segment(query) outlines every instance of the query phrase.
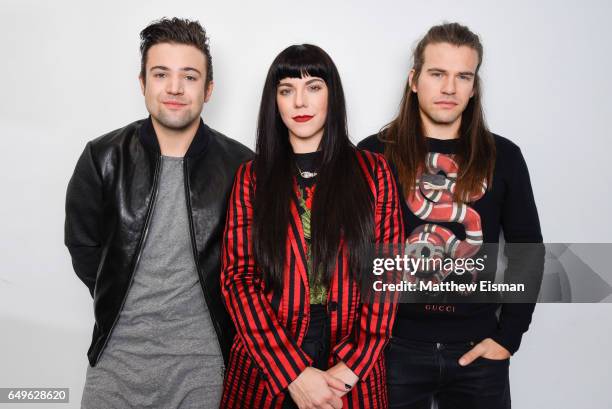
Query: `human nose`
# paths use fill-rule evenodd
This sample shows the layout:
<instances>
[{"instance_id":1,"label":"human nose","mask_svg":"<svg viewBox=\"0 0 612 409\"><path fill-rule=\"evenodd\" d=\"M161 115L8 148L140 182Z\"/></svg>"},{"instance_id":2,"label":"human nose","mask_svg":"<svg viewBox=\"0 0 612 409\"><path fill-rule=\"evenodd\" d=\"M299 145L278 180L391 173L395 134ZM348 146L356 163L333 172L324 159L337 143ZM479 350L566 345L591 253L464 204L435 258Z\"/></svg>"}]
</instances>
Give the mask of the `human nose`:
<instances>
[{"instance_id":1,"label":"human nose","mask_svg":"<svg viewBox=\"0 0 612 409\"><path fill-rule=\"evenodd\" d=\"M456 91L455 83L455 79L451 76L447 76L444 81L442 89L442 93L450 95L454 94Z\"/></svg>"},{"instance_id":2,"label":"human nose","mask_svg":"<svg viewBox=\"0 0 612 409\"><path fill-rule=\"evenodd\" d=\"M295 94L295 97L294 104L296 108L306 107L307 105L307 98L306 96L303 88L300 89L299 88Z\"/></svg>"},{"instance_id":3,"label":"human nose","mask_svg":"<svg viewBox=\"0 0 612 409\"><path fill-rule=\"evenodd\" d=\"M177 76L169 76L166 85L166 92L169 94L175 95L179 95L183 93L183 82L181 78Z\"/></svg>"}]
</instances>

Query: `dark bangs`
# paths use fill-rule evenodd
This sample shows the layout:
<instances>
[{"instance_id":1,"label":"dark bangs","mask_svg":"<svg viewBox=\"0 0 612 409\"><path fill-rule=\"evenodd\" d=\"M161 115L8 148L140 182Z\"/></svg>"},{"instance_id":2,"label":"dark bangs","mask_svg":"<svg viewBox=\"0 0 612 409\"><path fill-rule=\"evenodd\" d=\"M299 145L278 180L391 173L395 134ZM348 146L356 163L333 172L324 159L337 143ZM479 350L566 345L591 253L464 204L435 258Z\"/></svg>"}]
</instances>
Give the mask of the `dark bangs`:
<instances>
[{"instance_id":1,"label":"dark bangs","mask_svg":"<svg viewBox=\"0 0 612 409\"><path fill-rule=\"evenodd\" d=\"M277 59L273 62L272 67L274 70L273 74L274 83L276 84L285 78L302 78L306 76L317 77L321 78L329 85L331 59L326 53L319 49L316 49L307 45L294 45L287 48L278 55Z\"/></svg>"}]
</instances>

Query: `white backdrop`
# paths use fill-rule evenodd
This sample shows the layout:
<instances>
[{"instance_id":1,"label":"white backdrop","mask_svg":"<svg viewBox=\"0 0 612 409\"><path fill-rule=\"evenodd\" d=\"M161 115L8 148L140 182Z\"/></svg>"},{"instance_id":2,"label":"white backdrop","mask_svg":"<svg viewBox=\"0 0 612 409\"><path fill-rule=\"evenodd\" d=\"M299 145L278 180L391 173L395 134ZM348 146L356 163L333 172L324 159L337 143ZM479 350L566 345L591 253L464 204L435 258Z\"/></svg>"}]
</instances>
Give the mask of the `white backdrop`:
<instances>
[{"instance_id":1,"label":"white backdrop","mask_svg":"<svg viewBox=\"0 0 612 409\"><path fill-rule=\"evenodd\" d=\"M395 116L410 63L409 57L416 40L432 25L445 21L459 21L480 34L485 48L485 61L482 69L487 120L492 130L513 140L523 149L530 171L546 242L612 242L610 210L612 178L608 169L612 133L607 125L612 117L612 59L610 52L612 5L606 1L574 2L461 2L339 1L281 2L185 1L173 6L166 1L126 2L41 2L6 0L0 6L0 80L4 97L0 98L0 129L2 152L0 163L2 234L0 238L0 387L70 387L71 403L60 407L78 408L83 385L93 319L90 295L74 274L63 241L64 199L66 185L86 141L147 115L137 80L139 68L139 31L151 21L165 15L199 19L210 34L216 87L211 102L205 106L203 117L209 125L253 148L257 110L265 73L276 54L290 44L306 42L320 45L332 56L340 71L347 98L350 132L355 142L376 131ZM600 408L611 406L610 378L611 304L568 305L538 305L531 328L510 365L514 408Z\"/></svg>"}]
</instances>

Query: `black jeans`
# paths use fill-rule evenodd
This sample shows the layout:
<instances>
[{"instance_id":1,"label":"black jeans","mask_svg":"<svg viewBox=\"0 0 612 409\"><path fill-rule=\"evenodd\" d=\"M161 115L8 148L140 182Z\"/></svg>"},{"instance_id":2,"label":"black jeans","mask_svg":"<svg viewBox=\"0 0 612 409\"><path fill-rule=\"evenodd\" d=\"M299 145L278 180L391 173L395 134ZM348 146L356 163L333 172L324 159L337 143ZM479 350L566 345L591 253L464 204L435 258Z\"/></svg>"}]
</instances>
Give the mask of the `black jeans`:
<instances>
[{"instance_id":1,"label":"black jeans","mask_svg":"<svg viewBox=\"0 0 612 409\"><path fill-rule=\"evenodd\" d=\"M330 335L328 325L328 319L326 310L326 306L319 304L312 304L311 306L309 326L301 347L306 354L313 359L312 366L318 369L324 370L328 369L327 364L330 346ZM282 409L297 409L297 407L291 398L287 391Z\"/></svg>"},{"instance_id":2,"label":"black jeans","mask_svg":"<svg viewBox=\"0 0 612 409\"><path fill-rule=\"evenodd\" d=\"M435 401L438 409L510 409L509 370L509 360L492 360L484 358L478 358L466 367L461 367L458 363L458 359L475 345L475 342L450 343L436 343L416 341L392 337L386 352L387 376L390 409L430 409Z\"/></svg>"}]
</instances>

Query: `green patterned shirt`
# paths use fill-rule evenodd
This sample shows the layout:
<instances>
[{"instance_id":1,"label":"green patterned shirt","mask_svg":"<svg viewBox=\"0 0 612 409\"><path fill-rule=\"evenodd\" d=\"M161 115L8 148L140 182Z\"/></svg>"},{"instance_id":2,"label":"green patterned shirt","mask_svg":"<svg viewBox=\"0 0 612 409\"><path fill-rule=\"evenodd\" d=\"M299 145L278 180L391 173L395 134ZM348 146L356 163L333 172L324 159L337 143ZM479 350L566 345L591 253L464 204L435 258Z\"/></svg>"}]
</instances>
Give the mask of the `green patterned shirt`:
<instances>
[{"instance_id":1,"label":"green patterned shirt","mask_svg":"<svg viewBox=\"0 0 612 409\"><path fill-rule=\"evenodd\" d=\"M314 271L311 247L311 219L312 199L314 195L316 177L310 178L304 178L298 173L297 177L298 185L298 189L300 194L298 198L299 206L299 211L303 229L306 246L307 263L306 267L309 280L310 298L310 304L325 304L327 301L327 295L328 291L327 286L322 280L322 274L319 274L317 280L315 280L315 274L311 273ZM314 161L319 157L321 152L303 154L296 154L296 160L303 171L310 171L314 170Z\"/></svg>"}]
</instances>

